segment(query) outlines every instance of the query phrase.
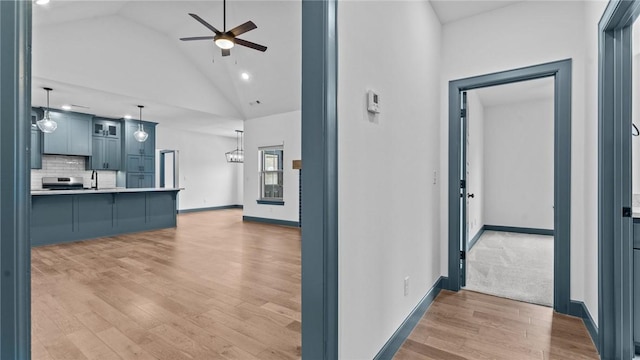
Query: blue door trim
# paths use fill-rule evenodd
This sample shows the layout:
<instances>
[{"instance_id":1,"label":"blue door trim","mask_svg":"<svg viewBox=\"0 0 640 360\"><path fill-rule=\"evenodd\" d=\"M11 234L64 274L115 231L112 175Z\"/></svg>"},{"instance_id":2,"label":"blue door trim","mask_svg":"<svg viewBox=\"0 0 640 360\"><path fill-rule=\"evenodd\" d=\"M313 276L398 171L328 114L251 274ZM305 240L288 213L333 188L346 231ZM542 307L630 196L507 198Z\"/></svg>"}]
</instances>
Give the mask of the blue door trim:
<instances>
[{"instance_id":1,"label":"blue door trim","mask_svg":"<svg viewBox=\"0 0 640 360\"><path fill-rule=\"evenodd\" d=\"M570 304L570 244L571 170L571 75L572 63L571 59L570 59L452 81L449 84L449 211L449 257L448 276L449 290L459 291L461 286L460 252L461 234L466 233L466 225L462 220L460 200L461 160L461 144L460 97L462 92L479 88L547 77L555 77L554 106L554 202L555 209L554 222L555 235L554 246L554 310L564 314L568 313Z\"/></svg>"},{"instance_id":2,"label":"blue door trim","mask_svg":"<svg viewBox=\"0 0 640 360\"><path fill-rule=\"evenodd\" d=\"M0 150L0 177L2 181L0 194L0 358L10 360L30 359L31 331L30 320L30 153L31 77L31 23L32 1L9 0L0 2L0 78L0 142L3 146Z\"/></svg>"},{"instance_id":3,"label":"blue door trim","mask_svg":"<svg viewBox=\"0 0 640 360\"><path fill-rule=\"evenodd\" d=\"M483 230L488 231L493 231L508 232L526 234L539 235L543 235L554 236L554 230L550 229L528 228L519 227L503 226L489 225L485 225Z\"/></svg>"},{"instance_id":4,"label":"blue door trim","mask_svg":"<svg viewBox=\"0 0 640 360\"><path fill-rule=\"evenodd\" d=\"M446 278L441 276L429 290L417 305L403 322L374 358L374 360L391 360L397 352L427 311L429 307L443 288L443 284L446 284Z\"/></svg>"},{"instance_id":5,"label":"blue door trim","mask_svg":"<svg viewBox=\"0 0 640 360\"><path fill-rule=\"evenodd\" d=\"M570 306L569 315L577 317L580 317L583 321L596 348L599 350L599 345L598 328L593 320L593 318L585 304L581 301L576 301L572 300Z\"/></svg>"},{"instance_id":6,"label":"blue door trim","mask_svg":"<svg viewBox=\"0 0 640 360\"><path fill-rule=\"evenodd\" d=\"M622 207L631 207L631 142L632 66L632 26L640 11L640 1L614 0L609 2L599 23L599 75L598 94L599 102L598 125L598 261L599 348L602 359L632 359L634 351L633 340L633 258L632 219L622 216Z\"/></svg>"},{"instance_id":7,"label":"blue door trim","mask_svg":"<svg viewBox=\"0 0 640 360\"><path fill-rule=\"evenodd\" d=\"M302 358L307 359L338 359L338 215L337 116L337 0L302 0L302 156L305 170L302 174L302 224L302 319Z\"/></svg>"}]
</instances>

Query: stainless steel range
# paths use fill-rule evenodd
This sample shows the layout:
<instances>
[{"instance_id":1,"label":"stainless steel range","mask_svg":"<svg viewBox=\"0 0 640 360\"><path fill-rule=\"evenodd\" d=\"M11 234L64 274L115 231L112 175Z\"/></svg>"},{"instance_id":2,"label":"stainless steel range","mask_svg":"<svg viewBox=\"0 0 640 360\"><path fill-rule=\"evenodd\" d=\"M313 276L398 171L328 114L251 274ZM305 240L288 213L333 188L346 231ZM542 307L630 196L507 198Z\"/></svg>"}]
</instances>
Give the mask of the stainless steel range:
<instances>
[{"instance_id":1,"label":"stainless steel range","mask_svg":"<svg viewBox=\"0 0 640 360\"><path fill-rule=\"evenodd\" d=\"M82 177L42 177L42 188L50 190L80 190L84 189L84 181Z\"/></svg>"}]
</instances>

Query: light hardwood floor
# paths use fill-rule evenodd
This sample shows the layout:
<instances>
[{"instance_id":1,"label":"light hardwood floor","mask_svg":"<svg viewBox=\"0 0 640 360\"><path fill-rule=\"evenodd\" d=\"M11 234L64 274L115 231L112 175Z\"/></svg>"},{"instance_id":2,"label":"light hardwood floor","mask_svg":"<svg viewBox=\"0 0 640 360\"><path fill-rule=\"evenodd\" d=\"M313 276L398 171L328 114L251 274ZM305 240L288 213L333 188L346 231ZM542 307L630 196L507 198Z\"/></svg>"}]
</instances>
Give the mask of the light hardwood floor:
<instances>
[{"instance_id":1,"label":"light hardwood floor","mask_svg":"<svg viewBox=\"0 0 640 360\"><path fill-rule=\"evenodd\" d=\"M295 359L300 357L300 250L300 233L298 229L242 222L240 209L179 215L177 228L32 249L32 351L34 360L63 359Z\"/></svg>"},{"instance_id":2,"label":"light hardwood floor","mask_svg":"<svg viewBox=\"0 0 640 360\"><path fill-rule=\"evenodd\" d=\"M32 252L32 351L34 360L61 359L165 359L169 360L192 359L295 359L300 357L300 233L298 229L242 222L239 209L179 215L177 228L60 245L34 248ZM551 309L465 291L456 294L443 291L397 354L396 359L510 359L598 359L581 320L553 314Z\"/></svg>"},{"instance_id":3,"label":"light hardwood floor","mask_svg":"<svg viewBox=\"0 0 640 360\"><path fill-rule=\"evenodd\" d=\"M571 360L576 359L600 359L581 319L557 314L550 308L463 290L457 293L442 291L431 306L395 356L395 360L451 360L474 359L499 359L512 360L545 359Z\"/></svg>"}]
</instances>

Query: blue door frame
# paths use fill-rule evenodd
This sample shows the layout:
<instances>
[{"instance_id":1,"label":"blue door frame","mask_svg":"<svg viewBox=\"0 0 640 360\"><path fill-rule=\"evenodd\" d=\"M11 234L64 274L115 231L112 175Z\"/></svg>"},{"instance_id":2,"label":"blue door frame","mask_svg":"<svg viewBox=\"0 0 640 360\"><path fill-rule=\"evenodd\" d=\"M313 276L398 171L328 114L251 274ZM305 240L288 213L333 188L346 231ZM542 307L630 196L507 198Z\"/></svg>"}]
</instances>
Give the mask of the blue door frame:
<instances>
[{"instance_id":1,"label":"blue door frame","mask_svg":"<svg viewBox=\"0 0 640 360\"><path fill-rule=\"evenodd\" d=\"M302 353L304 359L337 359L338 351L337 173L337 0L302 0L302 156L304 160L302 217L305 225L302 230ZM30 176L29 155L31 91L31 24L32 2L21 0L0 0L0 43L2 47L0 67L0 173L2 181L0 193L0 359L22 360L30 359L30 199Z\"/></svg>"},{"instance_id":2,"label":"blue door frame","mask_svg":"<svg viewBox=\"0 0 640 360\"><path fill-rule=\"evenodd\" d=\"M599 302L599 347L602 359L631 360L634 354L633 337L633 259L632 218L623 215L623 208L631 206L632 197L631 182L631 160L632 59L632 25L640 13L640 1L625 1L616 0L610 1L599 23L599 75L598 94L599 100L598 129L598 212Z\"/></svg>"},{"instance_id":3,"label":"blue door frame","mask_svg":"<svg viewBox=\"0 0 640 360\"><path fill-rule=\"evenodd\" d=\"M459 291L462 283L461 255L462 234L467 233L460 199L467 196L465 188L461 191L460 182L463 177L461 133L462 133L460 108L462 92L480 88L548 77L555 77L554 100L554 274L554 310L560 313L569 314L571 305L570 292L570 224L571 202L571 59L559 61L452 81L449 84L449 212L449 263L448 288L453 291Z\"/></svg>"},{"instance_id":4,"label":"blue door frame","mask_svg":"<svg viewBox=\"0 0 640 360\"><path fill-rule=\"evenodd\" d=\"M337 152L337 0L302 0L302 157L304 169L302 174L302 252L302 359L338 359L338 233Z\"/></svg>"},{"instance_id":5,"label":"blue door frame","mask_svg":"<svg viewBox=\"0 0 640 360\"><path fill-rule=\"evenodd\" d=\"M30 227L30 157L31 71L31 19L32 1L11 1L0 1L0 80L0 261L0 358L4 360L21 360L30 358Z\"/></svg>"}]
</instances>

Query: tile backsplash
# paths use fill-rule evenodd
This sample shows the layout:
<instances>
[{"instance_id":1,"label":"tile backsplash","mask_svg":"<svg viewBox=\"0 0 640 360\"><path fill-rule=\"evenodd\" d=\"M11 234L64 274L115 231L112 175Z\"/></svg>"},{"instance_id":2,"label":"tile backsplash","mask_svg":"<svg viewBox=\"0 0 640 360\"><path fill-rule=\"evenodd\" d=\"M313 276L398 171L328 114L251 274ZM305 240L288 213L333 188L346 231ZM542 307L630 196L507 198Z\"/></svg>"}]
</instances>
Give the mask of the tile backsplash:
<instances>
[{"instance_id":1,"label":"tile backsplash","mask_svg":"<svg viewBox=\"0 0 640 360\"><path fill-rule=\"evenodd\" d=\"M31 170L31 189L34 190L42 189L42 177L82 177L84 180L84 187L91 187L91 170L86 170L85 163L89 158L80 156L46 155L42 156L42 169L35 169ZM108 171L98 171L99 175L99 188L112 188L116 187L116 171Z\"/></svg>"}]
</instances>

